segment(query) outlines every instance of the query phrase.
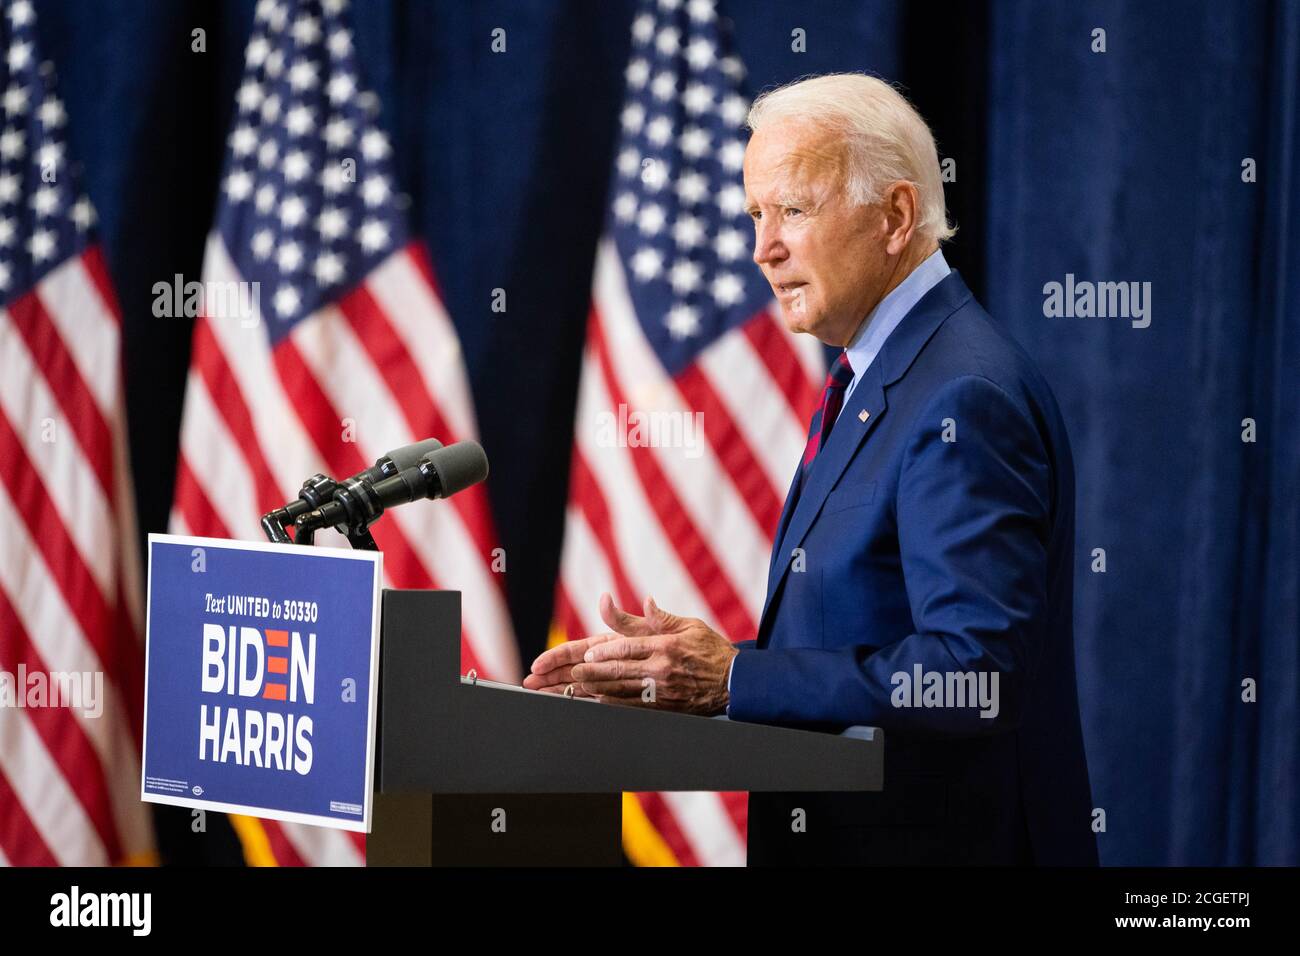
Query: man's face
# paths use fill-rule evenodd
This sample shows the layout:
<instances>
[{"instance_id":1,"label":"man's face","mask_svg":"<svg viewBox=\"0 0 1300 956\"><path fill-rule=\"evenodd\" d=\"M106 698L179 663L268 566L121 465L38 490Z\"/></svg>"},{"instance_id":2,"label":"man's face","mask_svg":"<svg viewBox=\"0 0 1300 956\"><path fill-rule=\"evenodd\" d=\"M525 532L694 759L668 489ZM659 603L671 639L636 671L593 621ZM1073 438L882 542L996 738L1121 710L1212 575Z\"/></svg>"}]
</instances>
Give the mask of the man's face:
<instances>
[{"instance_id":1,"label":"man's face","mask_svg":"<svg viewBox=\"0 0 1300 956\"><path fill-rule=\"evenodd\" d=\"M829 345L846 346L865 317L879 301L888 280L885 245L888 228L883 206L855 206L846 194L847 154L842 140L833 133L801 120L784 120L755 131L745 152L744 169L747 209L755 223L754 262L760 266L780 304L786 325L792 332L808 332Z\"/></svg>"}]
</instances>

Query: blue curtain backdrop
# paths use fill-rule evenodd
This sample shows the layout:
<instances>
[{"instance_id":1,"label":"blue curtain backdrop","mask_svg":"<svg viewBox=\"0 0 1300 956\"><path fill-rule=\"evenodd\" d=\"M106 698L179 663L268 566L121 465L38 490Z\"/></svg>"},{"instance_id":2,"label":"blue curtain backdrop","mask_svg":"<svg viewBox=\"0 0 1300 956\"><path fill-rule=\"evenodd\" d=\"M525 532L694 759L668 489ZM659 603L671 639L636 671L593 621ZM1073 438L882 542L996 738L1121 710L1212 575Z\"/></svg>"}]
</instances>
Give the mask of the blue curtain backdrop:
<instances>
[{"instance_id":1,"label":"blue curtain backdrop","mask_svg":"<svg viewBox=\"0 0 1300 956\"><path fill-rule=\"evenodd\" d=\"M1099 843L1105 864L1300 863L1300 634L1297 487L1300 459L1300 2L1281 0L1133 4L1053 2L938 3L722 0L754 91L810 73L864 69L903 83L957 168L946 197L961 230L947 253L988 307L1036 357L1062 401L1079 476L1076 632L1084 728L1096 804L1107 816ZM526 656L543 646L558 560L575 394L594 247L604 207L634 0L354 0L356 38L394 143L414 226L427 241L467 356L484 442L493 458L492 500L509 560L509 600ZM153 282L198 277L253 0L38 0L44 52L59 68L74 154L81 160L126 319L128 402L142 532L165 529L170 502L190 326L151 316ZM1119 319L1045 317L1043 285L1075 280L1151 282L1150 327ZM163 851L173 861L221 861L238 852L227 828L192 835L187 814L161 811ZM506 30L506 53L490 52L491 30ZM507 312L490 311L494 288L507 290ZM792 30L805 30L807 52L792 51ZM1242 702L1245 679L1257 683L1258 702ZM1092 572L1094 548L1105 549L1106 572ZM1242 442L1243 418L1255 420L1256 441ZM1241 181L1245 158L1255 160L1256 182ZM1093 52L1095 28L1105 29L1106 52Z\"/></svg>"},{"instance_id":2,"label":"blue curtain backdrop","mask_svg":"<svg viewBox=\"0 0 1300 956\"><path fill-rule=\"evenodd\" d=\"M1075 621L1083 718L1095 803L1107 811L1107 832L1098 838L1104 862L1114 864L1297 863L1300 836L1297 686L1300 422L1300 5L1179 3L1175 14L1154 4L1049 5L1018 2L993 5L988 126L988 219L981 230L985 242L987 306L1038 359L1061 402L1075 452L1078 483ZM1077 279L1151 283L1150 326L1141 329L1124 319L1044 317L1044 283ZM1105 28L1106 53L1092 53L1091 30ZM1092 549L1105 548L1106 573L1091 571ZM1243 679L1258 684L1258 703L1243 703ZM1256 161L1258 181L1242 182L1245 159ZM1241 440L1246 417L1256 421L1256 442Z\"/></svg>"}]
</instances>

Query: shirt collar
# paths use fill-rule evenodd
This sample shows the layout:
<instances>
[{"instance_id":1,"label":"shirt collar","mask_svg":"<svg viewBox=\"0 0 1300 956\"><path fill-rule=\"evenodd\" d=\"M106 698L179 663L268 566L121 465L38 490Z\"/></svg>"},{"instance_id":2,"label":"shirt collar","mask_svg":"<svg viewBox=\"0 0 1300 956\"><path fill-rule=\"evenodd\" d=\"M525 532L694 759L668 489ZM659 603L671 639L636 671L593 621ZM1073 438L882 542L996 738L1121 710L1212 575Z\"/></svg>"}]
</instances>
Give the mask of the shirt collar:
<instances>
[{"instance_id":1,"label":"shirt collar","mask_svg":"<svg viewBox=\"0 0 1300 956\"><path fill-rule=\"evenodd\" d=\"M854 374L854 385L878 354L887 338L901 321L928 292L948 275L951 270L940 249L937 249L905 277L903 281L881 300L868 316L846 349Z\"/></svg>"}]
</instances>

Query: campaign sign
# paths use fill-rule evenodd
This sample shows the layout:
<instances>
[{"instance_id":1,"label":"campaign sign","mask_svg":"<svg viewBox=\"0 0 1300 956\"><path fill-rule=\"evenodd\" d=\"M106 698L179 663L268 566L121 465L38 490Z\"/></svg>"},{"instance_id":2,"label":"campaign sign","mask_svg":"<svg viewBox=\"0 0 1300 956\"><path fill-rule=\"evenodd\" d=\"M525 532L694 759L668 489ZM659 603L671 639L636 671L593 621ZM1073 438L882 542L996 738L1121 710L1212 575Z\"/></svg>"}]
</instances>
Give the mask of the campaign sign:
<instances>
[{"instance_id":1,"label":"campaign sign","mask_svg":"<svg viewBox=\"0 0 1300 956\"><path fill-rule=\"evenodd\" d=\"M370 830L382 561L380 553L151 534L149 540L147 642L142 800L193 807L366 832Z\"/></svg>"}]
</instances>

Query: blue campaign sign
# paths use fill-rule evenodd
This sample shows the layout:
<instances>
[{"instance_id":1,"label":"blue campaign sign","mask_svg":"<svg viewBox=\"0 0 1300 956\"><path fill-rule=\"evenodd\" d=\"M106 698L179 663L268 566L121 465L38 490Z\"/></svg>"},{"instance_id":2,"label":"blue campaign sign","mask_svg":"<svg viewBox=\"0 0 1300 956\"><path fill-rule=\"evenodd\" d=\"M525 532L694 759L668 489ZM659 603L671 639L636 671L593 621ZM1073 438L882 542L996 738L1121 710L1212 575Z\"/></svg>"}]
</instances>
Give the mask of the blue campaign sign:
<instances>
[{"instance_id":1,"label":"blue campaign sign","mask_svg":"<svg viewBox=\"0 0 1300 956\"><path fill-rule=\"evenodd\" d=\"M142 800L368 832L370 827L378 661L382 559L379 553L150 534Z\"/></svg>"}]
</instances>

